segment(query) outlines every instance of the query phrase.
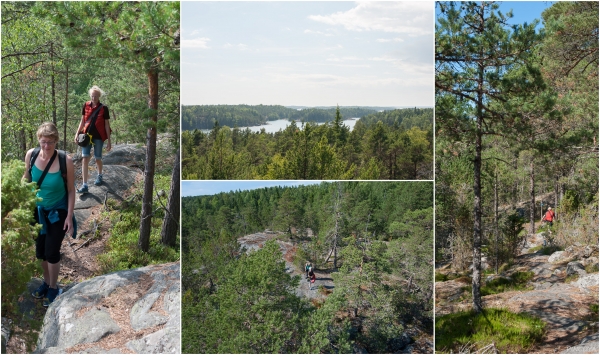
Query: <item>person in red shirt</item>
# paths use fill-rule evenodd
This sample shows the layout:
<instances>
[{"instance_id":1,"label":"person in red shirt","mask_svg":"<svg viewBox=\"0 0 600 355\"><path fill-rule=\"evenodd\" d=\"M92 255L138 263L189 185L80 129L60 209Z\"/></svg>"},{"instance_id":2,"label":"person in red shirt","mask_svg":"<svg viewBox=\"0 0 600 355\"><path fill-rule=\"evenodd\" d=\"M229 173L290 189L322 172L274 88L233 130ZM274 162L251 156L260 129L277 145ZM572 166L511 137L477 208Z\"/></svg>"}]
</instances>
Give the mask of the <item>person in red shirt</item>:
<instances>
[{"instance_id":1,"label":"person in red shirt","mask_svg":"<svg viewBox=\"0 0 600 355\"><path fill-rule=\"evenodd\" d=\"M542 222L550 225L550 227L552 227L554 219L555 219L555 213L552 209L552 207L548 207L548 209L542 219Z\"/></svg>"},{"instance_id":2,"label":"person in red shirt","mask_svg":"<svg viewBox=\"0 0 600 355\"><path fill-rule=\"evenodd\" d=\"M74 141L77 142L77 135L85 129L90 122L88 121L97 107L102 105L98 114L94 127L91 127L90 132L92 135L92 144L82 148L82 186L76 191L79 193L88 193L88 168L91 157L91 150L93 146L95 159L98 173L94 185L101 185L103 180L103 175L102 152L104 141L107 141L106 150L110 151L112 147L110 138L111 134L110 121L110 117L108 107L100 104L100 98L104 93L98 86L94 86L89 90L90 100L84 104L82 110L82 117L78 128L75 135Z\"/></svg>"}]
</instances>

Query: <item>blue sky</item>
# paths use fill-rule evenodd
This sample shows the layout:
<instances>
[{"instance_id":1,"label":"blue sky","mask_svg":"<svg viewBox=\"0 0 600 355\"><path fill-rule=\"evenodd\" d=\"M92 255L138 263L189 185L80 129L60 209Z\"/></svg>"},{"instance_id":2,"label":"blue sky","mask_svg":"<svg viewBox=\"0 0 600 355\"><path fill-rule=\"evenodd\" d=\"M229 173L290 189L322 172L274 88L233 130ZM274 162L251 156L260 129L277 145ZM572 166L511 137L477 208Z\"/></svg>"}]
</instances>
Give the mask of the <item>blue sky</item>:
<instances>
[{"instance_id":1,"label":"blue sky","mask_svg":"<svg viewBox=\"0 0 600 355\"><path fill-rule=\"evenodd\" d=\"M536 19L540 20L537 26L539 30L542 26L542 17L541 15L544 10L552 5L555 1L498 1L500 11L505 14L512 10L513 14L512 18L508 20L508 24L516 24L531 23ZM436 6L436 15L440 9Z\"/></svg>"},{"instance_id":2,"label":"blue sky","mask_svg":"<svg viewBox=\"0 0 600 355\"><path fill-rule=\"evenodd\" d=\"M190 196L213 195L222 192L227 192L241 190L252 190L266 187L283 186L292 186L318 184L323 181L265 181L261 180L251 181L214 181L210 180L204 181L188 181L184 180L181 182L182 188L182 197Z\"/></svg>"},{"instance_id":3,"label":"blue sky","mask_svg":"<svg viewBox=\"0 0 600 355\"><path fill-rule=\"evenodd\" d=\"M181 6L182 40L181 59L181 104L269 104L319 106L352 106L434 106L433 47L434 25L434 2L389 2L194 2L182 1Z\"/></svg>"}]
</instances>

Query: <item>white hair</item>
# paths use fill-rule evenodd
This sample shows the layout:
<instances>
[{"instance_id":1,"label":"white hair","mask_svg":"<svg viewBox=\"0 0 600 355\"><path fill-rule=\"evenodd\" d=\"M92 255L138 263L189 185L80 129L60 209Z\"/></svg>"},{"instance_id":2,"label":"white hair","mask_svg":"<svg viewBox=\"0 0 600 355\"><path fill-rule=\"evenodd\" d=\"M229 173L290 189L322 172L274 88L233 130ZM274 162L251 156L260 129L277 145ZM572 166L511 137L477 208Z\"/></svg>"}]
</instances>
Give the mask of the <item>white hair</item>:
<instances>
[{"instance_id":1,"label":"white hair","mask_svg":"<svg viewBox=\"0 0 600 355\"><path fill-rule=\"evenodd\" d=\"M88 93L91 97L93 91L99 92L101 97L105 94L103 90L98 87L99 86L94 85L89 89Z\"/></svg>"}]
</instances>

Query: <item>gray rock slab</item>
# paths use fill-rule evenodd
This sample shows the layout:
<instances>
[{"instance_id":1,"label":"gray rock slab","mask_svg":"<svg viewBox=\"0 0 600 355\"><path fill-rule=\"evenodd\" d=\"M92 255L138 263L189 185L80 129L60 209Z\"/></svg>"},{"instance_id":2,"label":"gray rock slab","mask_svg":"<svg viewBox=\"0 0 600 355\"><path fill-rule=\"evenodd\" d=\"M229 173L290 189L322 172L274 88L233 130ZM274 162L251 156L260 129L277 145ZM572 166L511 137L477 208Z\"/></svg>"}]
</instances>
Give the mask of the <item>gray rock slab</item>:
<instances>
[{"instance_id":1,"label":"gray rock slab","mask_svg":"<svg viewBox=\"0 0 600 355\"><path fill-rule=\"evenodd\" d=\"M548 262L551 263L561 263L565 257L566 255L564 251L556 251L548 258ZM564 257L563 255L564 253Z\"/></svg>"},{"instance_id":2,"label":"gray rock slab","mask_svg":"<svg viewBox=\"0 0 600 355\"><path fill-rule=\"evenodd\" d=\"M172 314L177 313L177 317L180 317L180 306L179 299L175 299L180 293L180 284L179 279L172 276L179 275L179 269L172 269L170 275L163 272L153 272L151 275L154 281L152 286L143 297L134 304L130 313L130 317L131 327L136 331L167 323L171 317ZM154 304L160 297L163 292L165 293L163 300L163 304L159 305L163 311L162 313L150 310ZM174 264L175 267L180 264Z\"/></svg>"},{"instance_id":3,"label":"gray rock slab","mask_svg":"<svg viewBox=\"0 0 600 355\"><path fill-rule=\"evenodd\" d=\"M179 328L167 327L150 334L140 339L134 340L127 343L128 348L133 351L140 354L178 354L181 352L181 348L179 338L180 333Z\"/></svg>"},{"instance_id":4,"label":"gray rock slab","mask_svg":"<svg viewBox=\"0 0 600 355\"><path fill-rule=\"evenodd\" d=\"M8 342L10 338L11 321L7 318L3 317L1 319L1 348L2 354L6 354L6 347Z\"/></svg>"},{"instance_id":5,"label":"gray rock slab","mask_svg":"<svg viewBox=\"0 0 600 355\"><path fill-rule=\"evenodd\" d=\"M567 265L566 273L568 276L577 274L578 275L586 275L587 273L584 268L584 267L580 262L574 261L573 262L569 262Z\"/></svg>"},{"instance_id":6,"label":"gray rock slab","mask_svg":"<svg viewBox=\"0 0 600 355\"><path fill-rule=\"evenodd\" d=\"M46 328L44 340L45 343L51 343L60 348L68 348L80 344L96 342L108 335L118 333L121 329L106 311L100 310L94 308L87 312L79 318L72 322L61 325L60 328L52 330ZM43 342L39 348L45 347Z\"/></svg>"},{"instance_id":7,"label":"gray rock slab","mask_svg":"<svg viewBox=\"0 0 600 355\"><path fill-rule=\"evenodd\" d=\"M146 150L143 146L136 144L121 144L113 147L111 151L103 154L103 164L108 165L119 165L135 163L143 166L145 162Z\"/></svg>"},{"instance_id":8,"label":"gray rock slab","mask_svg":"<svg viewBox=\"0 0 600 355\"><path fill-rule=\"evenodd\" d=\"M597 332L596 334L585 337L579 345L569 348L562 352L562 354L598 354L600 349L599 344L599 337Z\"/></svg>"},{"instance_id":9,"label":"gray rock slab","mask_svg":"<svg viewBox=\"0 0 600 355\"><path fill-rule=\"evenodd\" d=\"M123 288L134 287L141 281L149 276L153 278L153 285L141 299L148 299L141 308L149 310L155 302L163 293L162 301L163 312L153 312L162 318L152 325L173 324L169 331L164 333L159 343L152 343L157 349L171 349L170 341L179 343L180 333L180 266L179 262L162 265L157 265L131 270L126 270L104 275L85 281L75 285L56 299L47 310L39 337L36 351L40 353L63 353L65 349L80 344L93 343L110 334L118 333L120 329L118 325L104 309L102 303L104 298L110 298L112 293ZM101 349L101 354L113 351ZM90 348L89 353L96 351ZM153 313L149 311L145 314Z\"/></svg>"},{"instance_id":10,"label":"gray rock slab","mask_svg":"<svg viewBox=\"0 0 600 355\"><path fill-rule=\"evenodd\" d=\"M122 201L124 193L132 187L135 182L135 178L141 171L138 169L117 165L104 166L103 173L103 184L97 187L93 183L96 177L96 173L90 174L88 183L89 193L77 194L75 208L75 210L90 208L103 203L106 194L108 191L108 198L113 198Z\"/></svg>"},{"instance_id":11,"label":"gray rock slab","mask_svg":"<svg viewBox=\"0 0 600 355\"><path fill-rule=\"evenodd\" d=\"M583 292L591 292L587 289L594 286L598 286L599 282L599 278L598 273L594 273L596 274L591 274L580 277L575 283L576 286Z\"/></svg>"}]
</instances>

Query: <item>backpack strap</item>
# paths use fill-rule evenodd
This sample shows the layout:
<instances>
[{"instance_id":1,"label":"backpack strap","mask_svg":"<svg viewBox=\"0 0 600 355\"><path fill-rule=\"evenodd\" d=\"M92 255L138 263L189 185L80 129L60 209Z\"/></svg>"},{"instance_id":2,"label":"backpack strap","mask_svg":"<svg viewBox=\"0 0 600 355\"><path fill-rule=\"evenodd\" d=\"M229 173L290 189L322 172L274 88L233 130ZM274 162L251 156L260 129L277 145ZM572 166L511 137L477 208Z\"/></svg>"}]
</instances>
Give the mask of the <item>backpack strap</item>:
<instances>
[{"instance_id":1,"label":"backpack strap","mask_svg":"<svg viewBox=\"0 0 600 355\"><path fill-rule=\"evenodd\" d=\"M84 126L84 133L89 134L92 129L95 129L95 123L98 116L99 112L103 106L102 102L101 104L100 102L98 106L96 109L91 115L91 116L87 119L92 121L87 125L87 130Z\"/></svg>"},{"instance_id":2,"label":"backpack strap","mask_svg":"<svg viewBox=\"0 0 600 355\"><path fill-rule=\"evenodd\" d=\"M33 151L30 157L29 174L29 181L27 182L32 182L32 168L38 155L39 155L41 149L40 147L36 147Z\"/></svg>"},{"instance_id":3,"label":"backpack strap","mask_svg":"<svg viewBox=\"0 0 600 355\"><path fill-rule=\"evenodd\" d=\"M68 193L67 182L67 173L66 156L66 152L63 150L58 150L58 154L60 169L61 175L63 179L64 189L65 187L65 193Z\"/></svg>"}]
</instances>

